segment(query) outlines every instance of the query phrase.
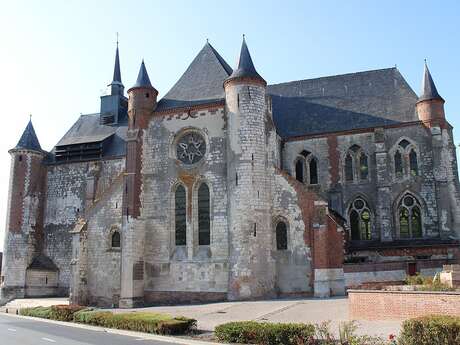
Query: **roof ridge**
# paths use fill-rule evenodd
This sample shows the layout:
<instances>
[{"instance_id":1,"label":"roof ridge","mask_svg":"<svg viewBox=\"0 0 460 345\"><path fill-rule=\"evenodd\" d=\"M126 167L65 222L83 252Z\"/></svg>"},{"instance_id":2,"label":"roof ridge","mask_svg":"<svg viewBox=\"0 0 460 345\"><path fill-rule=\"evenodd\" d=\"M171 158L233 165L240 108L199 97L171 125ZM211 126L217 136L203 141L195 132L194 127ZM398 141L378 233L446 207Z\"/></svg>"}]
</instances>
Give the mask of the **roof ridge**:
<instances>
[{"instance_id":1,"label":"roof ridge","mask_svg":"<svg viewBox=\"0 0 460 345\"><path fill-rule=\"evenodd\" d=\"M230 75L233 71L233 70L230 66L217 51L208 41L206 44L206 45L210 45L209 46L216 57L226 72Z\"/></svg>"},{"instance_id":2,"label":"roof ridge","mask_svg":"<svg viewBox=\"0 0 460 345\"><path fill-rule=\"evenodd\" d=\"M274 84L269 84L269 86L275 86L279 85L292 83L306 81L311 81L325 79L337 77L347 76L363 74L371 72L376 72L390 70L394 70L398 71L397 67L387 67L389 68L384 68L354 72L324 76L320 77L312 78L308 78L296 80L286 81L288 82L282 82Z\"/></svg>"}]
</instances>

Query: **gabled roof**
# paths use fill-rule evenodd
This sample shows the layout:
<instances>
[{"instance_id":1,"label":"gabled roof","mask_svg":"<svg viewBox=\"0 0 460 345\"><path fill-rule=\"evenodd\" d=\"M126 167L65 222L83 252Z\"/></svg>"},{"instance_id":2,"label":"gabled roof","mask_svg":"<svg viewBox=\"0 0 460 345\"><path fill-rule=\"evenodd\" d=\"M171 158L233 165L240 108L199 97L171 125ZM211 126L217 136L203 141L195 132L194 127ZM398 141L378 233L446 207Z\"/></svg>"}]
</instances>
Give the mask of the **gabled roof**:
<instances>
[{"instance_id":1,"label":"gabled roof","mask_svg":"<svg viewBox=\"0 0 460 345\"><path fill-rule=\"evenodd\" d=\"M230 80L240 78L246 78L261 79L265 84L265 81L258 73L255 68L248 48L245 39L243 35L243 40L239 57L237 69L234 70L227 80Z\"/></svg>"},{"instance_id":2,"label":"gabled roof","mask_svg":"<svg viewBox=\"0 0 460 345\"><path fill-rule=\"evenodd\" d=\"M414 121L418 120L415 110L416 95L396 68L389 68L306 80L302 80L267 86L267 93L272 94L274 121L279 135L284 138L307 135L381 126L402 122Z\"/></svg>"},{"instance_id":3,"label":"gabled roof","mask_svg":"<svg viewBox=\"0 0 460 345\"><path fill-rule=\"evenodd\" d=\"M181 77L177 82L159 102L157 107L157 111L161 111L176 108L187 107L199 104L211 103L225 98L223 86L223 82L232 73L232 69L210 44L206 43L205 45L195 58Z\"/></svg>"},{"instance_id":4,"label":"gabled roof","mask_svg":"<svg viewBox=\"0 0 460 345\"><path fill-rule=\"evenodd\" d=\"M60 146L73 145L87 143L93 143L102 141L112 137L104 156L120 156L125 154L125 144L127 128L127 125L116 126L104 125L100 123L100 114L89 114L87 115L81 115L79 118L59 142L58 142L56 146Z\"/></svg>"},{"instance_id":5,"label":"gabled roof","mask_svg":"<svg viewBox=\"0 0 460 345\"><path fill-rule=\"evenodd\" d=\"M424 76L422 84L422 91L421 95L418 100L421 101L434 99L443 100L443 99L439 94L436 87L431 75L431 74L426 63L425 62L424 71Z\"/></svg>"},{"instance_id":6,"label":"gabled roof","mask_svg":"<svg viewBox=\"0 0 460 345\"><path fill-rule=\"evenodd\" d=\"M146 69L145 64L143 59L142 61L138 75L136 82L131 88L144 87L152 88L152 86Z\"/></svg>"},{"instance_id":7,"label":"gabled roof","mask_svg":"<svg viewBox=\"0 0 460 345\"><path fill-rule=\"evenodd\" d=\"M17 144L14 148L15 149L25 149L37 151L42 151L39 141L37 137L33 126L31 120L30 120L25 129L18 143Z\"/></svg>"}]
</instances>

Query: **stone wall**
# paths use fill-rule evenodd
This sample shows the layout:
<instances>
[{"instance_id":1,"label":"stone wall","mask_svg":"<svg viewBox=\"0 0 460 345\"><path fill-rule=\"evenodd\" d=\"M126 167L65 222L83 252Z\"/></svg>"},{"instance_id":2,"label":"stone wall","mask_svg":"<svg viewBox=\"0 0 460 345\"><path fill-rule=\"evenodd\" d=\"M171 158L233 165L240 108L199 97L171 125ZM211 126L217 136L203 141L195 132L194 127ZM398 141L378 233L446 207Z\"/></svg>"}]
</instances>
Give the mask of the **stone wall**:
<instances>
[{"instance_id":1,"label":"stone wall","mask_svg":"<svg viewBox=\"0 0 460 345\"><path fill-rule=\"evenodd\" d=\"M429 315L445 315L460 316L460 293L456 292L433 292L387 291L365 290L348 290L349 310L349 318L355 320L386 320L405 319Z\"/></svg>"},{"instance_id":2,"label":"stone wall","mask_svg":"<svg viewBox=\"0 0 460 345\"><path fill-rule=\"evenodd\" d=\"M72 238L70 231L74 229L78 219L85 218L85 212L104 195L105 191L109 189L114 181L124 169L124 159L115 159L96 162L80 162L48 166L47 183L47 195L44 222L44 253L53 260L59 270L59 287L68 289L71 278ZM121 198L113 201L111 206L121 208ZM98 270L104 273L104 266L99 266ZM110 215L105 221L110 221Z\"/></svg>"},{"instance_id":3,"label":"stone wall","mask_svg":"<svg viewBox=\"0 0 460 345\"><path fill-rule=\"evenodd\" d=\"M282 153L283 167L291 176L295 176L295 160L304 149L318 159L319 191L328 194L330 199L335 201L334 208L348 218L348 210L355 197L362 197L368 204L372 213L372 240L392 241L399 238L397 211L399 200L408 192L415 196L420 203L422 210L424 238L448 238L456 232L450 224L450 219L459 217L459 209L457 205L460 201L459 197L455 150L452 149L451 131L444 128L437 139L436 128L427 129L421 122L403 125L327 135L293 139L286 142ZM398 148L398 144L403 138L407 140L417 153L418 175L406 174L395 176L394 154ZM367 155L369 170L368 178L362 179L355 175L354 181L345 181L344 159L352 145L356 146ZM449 196L441 199L441 193ZM440 149L436 150L437 145Z\"/></svg>"},{"instance_id":4,"label":"stone wall","mask_svg":"<svg viewBox=\"0 0 460 345\"><path fill-rule=\"evenodd\" d=\"M228 282L227 196L225 140L225 116L222 106L195 111L155 116L152 120L144 135L142 176L143 180L141 217L145 225L145 241L139 249L145 252L145 299L147 303L157 303L161 298L165 304L177 298L195 300L202 298L206 300L220 298L226 295ZM204 136L206 144L206 155L202 160L192 166L183 165L175 156L175 140L188 131L197 131ZM200 183L206 183L210 192L211 241L209 246L198 246L198 225L197 194ZM187 190L187 228L186 232L187 242L186 246L175 247L175 213L174 192L179 183Z\"/></svg>"}]
</instances>

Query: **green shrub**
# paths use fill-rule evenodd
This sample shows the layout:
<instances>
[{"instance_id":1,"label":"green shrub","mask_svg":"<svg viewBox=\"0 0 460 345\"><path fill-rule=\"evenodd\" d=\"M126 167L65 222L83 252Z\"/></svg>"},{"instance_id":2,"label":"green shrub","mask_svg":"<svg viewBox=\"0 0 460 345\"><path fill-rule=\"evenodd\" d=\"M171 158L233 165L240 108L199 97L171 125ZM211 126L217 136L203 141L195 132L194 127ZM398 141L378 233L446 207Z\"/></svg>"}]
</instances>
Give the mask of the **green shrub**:
<instances>
[{"instance_id":1,"label":"green shrub","mask_svg":"<svg viewBox=\"0 0 460 345\"><path fill-rule=\"evenodd\" d=\"M460 317L442 316L427 316L404 321L398 344L405 345L456 345L460 344Z\"/></svg>"},{"instance_id":2,"label":"green shrub","mask_svg":"<svg viewBox=\"0 0 460 345\"><path fill-rule=\"evenodd\" d=\"M61 321L73 321L74 312L75 313L86 308L78 305L55 305L51 307L51 309L50 318L54 320Z\"/></svg>"},{"instance_id":3,"label":"green shrub","mask_svg":"<svg viewBox=\"0 0 460 345\"><path fill-rule=\"evenodd\" d=\"M438 275L434 278L428 276L424 276L419 273L415 274L417 275L411 276L406 276L405 284L410 285L416 285L420 286L416 289L419 291L454 291L455 289L446 285L448 284L441 283L440 279Z\"/></svg>"},{"instance_id":4,"label":"green shrub","mask_svg":"<svg viewBox=\"0 0 460 345\"><path fill-rule=\"evenodd\" d=\"M76 322L111 328L130 330L149 333L161 334L165 335L184 334L188 333L195 329L196 325L196 320L183 317L178 317L174 318L168 315L148 312L138 312L113 314L113 312L92 310L82 310L74 313L74 321Z\"/></svg>"},{"instance_id":5,"label":"green shrub","mask_svg":"<svg viewBox=\"0 0 460 345\"><path fill-rule=\"evenodd\" d=\"M25 316L37 317L41 318L50 319L51 311L51 307L44 307L38 306L40 307L22 308L19 310L19 314Z\"/></svg>"},{"instance_id":6,"label":"green shrub","mask_svg":"<svg viewBox=\"0 0 460 345\"><path fill-rule=\"evenodd\" d=\"M220 325L215 328L215 334L219 341L234 343L274 345L296 345L300 344L305 345L315 344L314 336L315 332L315 326L310 324L290 323L261 323L253 321L244 321L242 322L232 322Z\"/></svg>"}]
</instances>

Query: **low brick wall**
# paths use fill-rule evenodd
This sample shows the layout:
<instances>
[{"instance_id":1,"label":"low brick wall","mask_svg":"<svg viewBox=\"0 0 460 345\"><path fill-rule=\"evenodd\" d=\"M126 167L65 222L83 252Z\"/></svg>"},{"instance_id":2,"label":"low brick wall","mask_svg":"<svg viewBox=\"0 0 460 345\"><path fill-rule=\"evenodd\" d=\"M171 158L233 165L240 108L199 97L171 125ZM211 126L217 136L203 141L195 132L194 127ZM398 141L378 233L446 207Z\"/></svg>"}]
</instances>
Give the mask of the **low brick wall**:
<instances>
[{"instance_id":1,"label":"low brick wall","mask_svg":"<svg viewBox=\"0 0 460 345\"><path fill-rule=\"evenodd\" d=\"M439 292L413 291L389 291L367 290L348 290L349 308L349 313L350 319L359 320L386 320L405 319L422 316L435 314L440 315L449 315L460 316L460 292Z\"/></svg>"}]
</instances>

